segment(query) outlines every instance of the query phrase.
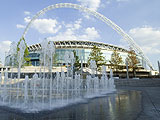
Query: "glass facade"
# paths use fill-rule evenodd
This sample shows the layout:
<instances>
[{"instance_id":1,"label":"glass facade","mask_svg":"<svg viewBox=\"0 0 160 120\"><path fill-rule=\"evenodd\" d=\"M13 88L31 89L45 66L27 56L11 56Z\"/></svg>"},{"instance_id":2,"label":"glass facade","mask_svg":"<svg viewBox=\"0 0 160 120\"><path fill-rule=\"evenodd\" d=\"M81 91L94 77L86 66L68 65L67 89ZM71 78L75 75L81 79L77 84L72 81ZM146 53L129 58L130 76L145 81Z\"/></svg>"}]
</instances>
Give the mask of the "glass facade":
<instances>
[{"instance_id":1,"label":"glass facade","mask_svg":"<svg viewBox=\"0 0 160 120\"><path fill-rule=\"evenodd\" d=\"M31 59L31 64L34 66L39 66L40 64L40 60L39 62L40 56L40 54L38 53L33 52L32 54L32 51L29 55L29 56Z\"/></svg>"},{"instance_id":2,"label":"glass facade","mask_svg":"<svg viewBox=\"0 0 160 120\"><path fill-rule=\"evenodd\" d=\"M67 51L70 52L76 51L76 55L78 56L81 61L82 58L83 63L87 63L89 56L89 55L91 51L91 49L75 48L58 48L55 53L56 53L57 64L64 64L65 62L65 57L64 59L65 54ZM36 53L30 53L29 57L31 57L31 61L33 66L39 66L40 62L39 63L40 54L35 52ZM114 52L110 50L102 50L100 51L104 54L103 55L107 61L108 65L109 63L110 58L111 60L111 54ZM125 52L119 52L122 57L122 58L124 62L127 56L127 53Z\"/></svg>"},{"instance_id":3,"label":"glass facade","mask_svg":"<svg viewBox=\"0 0 160 120\"><path fill-rule=\"evenodd\" d=\"M64 56L66 51L71 52L74 50L76 51L76 54L79 58L80 59L84 60L83 61L83 63L87 63L89 56L89 55L91 51L91 49L83 49L77 48L79 49L56 49L57 59L58 63L65 63L65 60ZM107 61L109 61L111 57L112 51L102 50L103 55ZM123 60L125 60L125 59L127 55L127 53L124 53L120 52L120 56L121 55Z\"/></svg>"}]
</instances>

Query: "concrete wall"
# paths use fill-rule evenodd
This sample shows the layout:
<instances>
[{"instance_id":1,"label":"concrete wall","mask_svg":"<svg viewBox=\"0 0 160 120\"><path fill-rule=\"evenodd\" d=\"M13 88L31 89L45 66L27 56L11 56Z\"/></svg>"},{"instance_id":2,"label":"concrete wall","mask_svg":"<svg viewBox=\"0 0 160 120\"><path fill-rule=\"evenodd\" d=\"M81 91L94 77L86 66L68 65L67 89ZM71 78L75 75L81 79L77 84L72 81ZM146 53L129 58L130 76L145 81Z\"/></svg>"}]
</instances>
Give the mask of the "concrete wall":
<instances>
[{"instance_id":1,"label":"concrete wall","mask_svg":"<svg viewBox=\"0 0 160 120\"><path fill-rule=\"evenodd\" d=\"M140 87L149 87L156 86L154 87L158 86L157 87L159 86L160 88L160 78L153 78L155 79L151 78L152 79L149 78L147 79L115 79L114 82L115 80L115 85L118 86L130 86L137 87L135 86Z\"/></svg>"}]
</instances>

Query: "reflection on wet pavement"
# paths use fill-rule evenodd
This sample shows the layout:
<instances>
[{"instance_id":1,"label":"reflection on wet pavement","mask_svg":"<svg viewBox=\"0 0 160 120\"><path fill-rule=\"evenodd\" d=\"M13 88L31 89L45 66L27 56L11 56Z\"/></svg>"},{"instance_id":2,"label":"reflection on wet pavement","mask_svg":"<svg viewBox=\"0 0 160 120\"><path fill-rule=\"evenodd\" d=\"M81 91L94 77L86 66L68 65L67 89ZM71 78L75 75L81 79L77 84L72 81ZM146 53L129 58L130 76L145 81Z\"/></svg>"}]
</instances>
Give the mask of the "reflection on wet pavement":
<instances>
[{"instance_id":1,"label":"reflection on wet pavement","mask_svg":"<svg viewBox=\"0 0 160 120\"><path fill-rule=\"evenodd\" d=\"M137 91L120 91L116 94L110 94L105 97L92 99L87 101L89 102L80 104L69 106L65 108L47 112L43 113L32 114L12 113L5 110L0 109L0 120L46 120L131 120L135 119L140 112L141 110L141 92Z\"/></svg>"}]
</instances>

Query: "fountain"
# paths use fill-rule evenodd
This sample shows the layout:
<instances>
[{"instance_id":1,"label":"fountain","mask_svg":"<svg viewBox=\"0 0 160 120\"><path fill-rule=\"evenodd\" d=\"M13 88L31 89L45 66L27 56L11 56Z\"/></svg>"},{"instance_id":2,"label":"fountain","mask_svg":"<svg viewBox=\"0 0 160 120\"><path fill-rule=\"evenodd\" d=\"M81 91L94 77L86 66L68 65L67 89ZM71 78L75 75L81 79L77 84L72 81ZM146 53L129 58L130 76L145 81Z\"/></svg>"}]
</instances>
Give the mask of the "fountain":
<instances>
[{"instance_id":1,"label":"fountain","mask_svg":"<svg viewBox=\"0 0 160 120\"><path fill-rule=\"evenodd\" d=\"M18 58L17 60L19 64L18 63L17 77L13 77L13 64L14 66L13 60L15 60L14 56L14 52L16 51L15 47L15 43L12 44L10 49L11 61L11 75L12 76L8 77L8 70L5 71L4 76L0 73L0 105L2 105L21 110L24 112L36 112L44 110L50 110L59 107L61 107L78 102L80 102L85 99L100 96L115 91L115 89L112 70L111 69L110 75L110 79L108 79L105 66L102 66L102 74L101 78L97 77L95 73L97 67L95 61L91 60L90 66L91 74L88 74L85 80L82 76L82 74L74 73L74 56L73 52L67 52L65 53L67 72L64 72L61 68L61 72L52 73L53 56L55 52L55 46L53 42L49 42L43 41L41 45L42 48L41 53L41 64L39 72L35 72L31 79L27 74L25 78L21 78L21 70L23 59L24 51L26 48L23 40L19 45Z\"/></svg>"}]
</instances>

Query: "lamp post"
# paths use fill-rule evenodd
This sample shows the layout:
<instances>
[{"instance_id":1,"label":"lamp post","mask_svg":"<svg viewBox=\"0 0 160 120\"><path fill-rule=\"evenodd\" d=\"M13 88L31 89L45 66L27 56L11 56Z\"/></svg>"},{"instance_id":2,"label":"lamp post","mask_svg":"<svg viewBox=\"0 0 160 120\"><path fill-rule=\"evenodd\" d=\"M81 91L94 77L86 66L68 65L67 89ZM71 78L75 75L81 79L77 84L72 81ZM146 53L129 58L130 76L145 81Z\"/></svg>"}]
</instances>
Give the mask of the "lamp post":
<instances>
[{"instance_id":1,"label":"lamp post","mask_svg":"<svg viewBox=\"0 0 160 120\"><path fill-rule=\"evenodd\" d=\"M160 62L158 60L158 64L159 74L160 76Z\"/></svg>"},{"instance_id":2,"label":"lamp post","mask_svg":"<svg viewBox=\"0 0 160 120\"><path fill-rule=\"evenodd\" d=\"M82 54L80 58L81 62L81 76L83 79L83 63Z\"/></svg>"},{"instance_id":3,"label":"lamp post","mask_svg":"<svg viewBox=\"0 0 160 120\"><path fill-rule=\"evenodd\" d=\"M126 66L127 78L128 79L129 79L128 66L128 59L126 57L125 62Z\"/></svg>"}]
</instances>

